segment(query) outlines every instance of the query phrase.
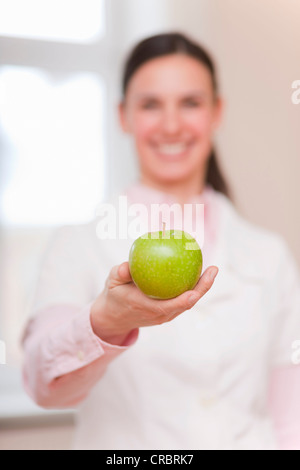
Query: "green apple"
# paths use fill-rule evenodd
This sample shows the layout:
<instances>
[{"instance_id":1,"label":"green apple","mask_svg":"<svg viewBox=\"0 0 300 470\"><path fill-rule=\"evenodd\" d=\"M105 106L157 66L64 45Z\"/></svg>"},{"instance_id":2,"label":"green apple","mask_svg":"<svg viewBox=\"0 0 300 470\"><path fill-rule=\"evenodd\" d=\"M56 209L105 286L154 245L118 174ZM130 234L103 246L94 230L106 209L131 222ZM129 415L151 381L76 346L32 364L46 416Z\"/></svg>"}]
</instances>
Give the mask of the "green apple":
<instances>
[{"instance_id":1,"label":"green apple","mask_svg":"<svg viewBox=\"0 0 300 470\"><path fill-rule=\"evenodd\" d=\"M152 298L161 299L167 299L175 297L186 291L194 288L200 278L202 270L202 252L197 242L191 235L186 232L178 230L164 230L156 232L150 232L136 239L131 247L129 255L129 266L131 275L133 280L136 285L143 293Z\"/></svg>"}]
</instances>

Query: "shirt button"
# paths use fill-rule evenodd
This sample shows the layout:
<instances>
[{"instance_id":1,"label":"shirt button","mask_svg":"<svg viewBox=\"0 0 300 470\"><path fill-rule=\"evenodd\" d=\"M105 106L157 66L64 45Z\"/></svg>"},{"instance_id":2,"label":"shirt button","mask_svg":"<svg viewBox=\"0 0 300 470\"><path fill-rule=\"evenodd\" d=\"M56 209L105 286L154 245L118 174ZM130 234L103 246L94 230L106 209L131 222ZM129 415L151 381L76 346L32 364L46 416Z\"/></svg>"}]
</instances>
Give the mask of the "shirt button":
<instances>
[{"instance_id":1,"label":"shirt button","mask_svg":"<svg viewBox=\"0 0 300 470\"><path fill-rule=\"evenodd\" d=\"M85 357L85 355L83 351L81 350L80 349L77 353L77 358L81 361L83 361Z\"/></svg>"},{"instance_id":2,"label":"shirt button","mask_svg":"<svg viewBox=\"0 0 300 470\"><path fill-rule=\"evenodd\" d=\"M206 395L208 396L201 396L199 401L200 401L201 406L204 408L208 408L214 405L216 401L216 399L215 397L211 395L212 396Z\"/></svg>"}]
</instances>

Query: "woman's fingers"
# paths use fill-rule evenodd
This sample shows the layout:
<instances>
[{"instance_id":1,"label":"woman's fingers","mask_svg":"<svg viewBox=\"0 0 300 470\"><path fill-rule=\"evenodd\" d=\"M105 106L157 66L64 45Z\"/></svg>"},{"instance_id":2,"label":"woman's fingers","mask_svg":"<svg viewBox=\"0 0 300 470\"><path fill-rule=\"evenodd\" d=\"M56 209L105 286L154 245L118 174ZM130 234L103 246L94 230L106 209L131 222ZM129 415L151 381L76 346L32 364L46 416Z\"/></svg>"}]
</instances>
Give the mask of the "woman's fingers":
<instances>
[{"instance_id":1,"label":"woman's fingers","mask_svg":"<svg viewBox=\"0 0 300 470\"><path fill-rule=\"evenodd\" d=\"M193 290L197 292L200 296L199 298L200 298L211 288L216 277L218 273L218 268L215 266L211 266L205 270L197 284Z\"/></svg>"},{"instance_id":2,"label":"woman's fingers","mask_svg":"<svg viewBox=\"0 0 300 470\"><path fill-rule=\"evenodd\" d=\"M197 303L197 301L207 293L212 286L215 278L218 273L218 268L215 266L211 266L203 273L199 281L193 290L188 291L175 298L167 300L154 300L155 303L153 305L157 311L164 311L166 315L176 315L190 308Z\"/></svg>"},{"instance_id":3,"label":"woman's fingers","mask_svg":"<svg viewBox=\"0 0 300 470\"><path fill-rule=\"evenodd\" d=\"M197 284L192 291L188 291L186 294L187 298L187 302L190 308L197 303L200 299L202 297L210 290L218 273L218 268L215 266L211 266L205 270Z\"/></svg>"}]
</instances>

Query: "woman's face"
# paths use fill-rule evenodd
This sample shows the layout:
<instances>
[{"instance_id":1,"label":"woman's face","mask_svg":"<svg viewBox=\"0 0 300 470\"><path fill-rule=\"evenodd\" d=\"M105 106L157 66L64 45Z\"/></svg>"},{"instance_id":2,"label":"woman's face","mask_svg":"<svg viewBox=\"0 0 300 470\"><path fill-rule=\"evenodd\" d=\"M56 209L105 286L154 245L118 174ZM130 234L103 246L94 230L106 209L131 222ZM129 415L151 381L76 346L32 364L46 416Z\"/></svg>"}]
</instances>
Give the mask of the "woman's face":
<instances>
[{"instance_id":1,"label":"woman's face","mask_svg":"<svg viewBox=\"0 0 300 470\"><path fill-rule=\"evenodd\" d=\"M215 98L213 90L211 76L209 70L196 59L182 54L173 54L153 59L140 67L134 74L129 82L124 102L120 106L120 117L123 130L133 136L137 152L141 172L144 179L156 183L177 183L195 176L195 173L204 180L207 161L211 151L213 134L220 120L221 106L220 100Z\"/></svg>"}]
</instances>

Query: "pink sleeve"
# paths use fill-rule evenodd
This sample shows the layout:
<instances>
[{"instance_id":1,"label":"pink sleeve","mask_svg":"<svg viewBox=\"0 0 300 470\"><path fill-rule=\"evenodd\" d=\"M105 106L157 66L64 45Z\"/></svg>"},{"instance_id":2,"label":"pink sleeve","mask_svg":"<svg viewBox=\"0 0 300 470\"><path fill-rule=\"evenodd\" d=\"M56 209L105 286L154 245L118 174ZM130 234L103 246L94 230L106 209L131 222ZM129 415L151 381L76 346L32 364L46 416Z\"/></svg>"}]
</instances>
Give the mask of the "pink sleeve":
<instances>
[{"instance_id":1,"label":"pink sleeve","mask_svg":"<svg viewBox=\"0 0 300 470\"><path fill-rule=\"evenodd\" d=\"M300 450L300 365L291 365L291 366L279 368L273 372L271 379L271 383L269 400L274 426L276 436L281 450Z\"/></svg>"},{"instance_id":2,"label":"pink sleeve","mask_svg":"<svg viewBox=\"0 0 300 470\"><path fill-rule=\"evenodd\" d=\"M65 305L46 308L29 321L22 340L24 352L23 380L26 391L38 405L48 408L61 408L74 406L87 396L90 390L103 375L109 363L115 358L130 347L137 340L139 329L134 329L128 336L122 346L113 345L100 340L93 332L90 321L90 304L81 310L77 307Z\"/></svg>"}]
</instances>

